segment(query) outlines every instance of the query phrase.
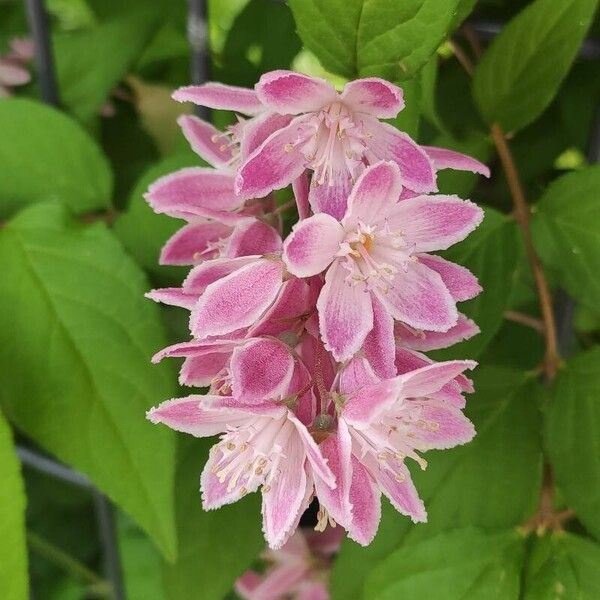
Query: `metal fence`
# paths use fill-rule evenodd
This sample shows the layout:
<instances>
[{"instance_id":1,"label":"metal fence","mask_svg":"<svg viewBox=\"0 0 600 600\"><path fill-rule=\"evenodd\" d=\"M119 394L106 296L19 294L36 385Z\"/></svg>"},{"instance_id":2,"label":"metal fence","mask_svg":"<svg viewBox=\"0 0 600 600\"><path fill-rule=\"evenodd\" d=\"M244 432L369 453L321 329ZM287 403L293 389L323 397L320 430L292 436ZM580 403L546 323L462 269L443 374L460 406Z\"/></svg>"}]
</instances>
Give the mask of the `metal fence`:
<instances>
[{"instance_id":1,"label":"metal fence","mask_svg":"<svg viewBox=\"0 0 600 600\"><path fill-rule=\"evenodd\" d=\"M17 453L23 465L52 477L69 483L89 492L93 500L102 552L104 576L110 584L114 600L126 600L117 540L113 506L106 496L94 486L86 476L52 459L24 446L18 446ZM48 16L43 0L25 0L30 33L35 47L35 60L41 98L44 102L60 108L60 93L54 64ZM199 84L207 80L209 75L208 32L206 5L207 0L188 0L188 38L190 45L190 79L192 83ZM572 323L574 302L560 290L556 297L559 340L562 350L566 350L571 344L573 333ZM490 40L501 31L502 24L486 21L473 20L468 23L482 40ZM588 157L591 162L600 162L600 111L598 111L590 139ZM580 57L590 59L600 59L600 39L586 39L580 51ZM35 593L33 589L30 596L34 598Z\"/></svg>"}]
</instances>

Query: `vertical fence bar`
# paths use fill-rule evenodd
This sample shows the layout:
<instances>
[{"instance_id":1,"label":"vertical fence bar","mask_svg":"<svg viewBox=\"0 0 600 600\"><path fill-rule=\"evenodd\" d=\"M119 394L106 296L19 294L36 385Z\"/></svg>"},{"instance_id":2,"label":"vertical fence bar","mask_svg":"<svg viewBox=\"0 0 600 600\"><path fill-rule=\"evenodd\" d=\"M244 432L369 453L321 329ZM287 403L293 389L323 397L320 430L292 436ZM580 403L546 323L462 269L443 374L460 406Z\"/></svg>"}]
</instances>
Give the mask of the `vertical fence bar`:
<instances>
[{"instance_id":1,"label":"vertical fence bar","mask_svg":"<svg viewBox=\"0 0 600 600\"><path fill-rule=\"evenodd\" d=\"M27 15L31 34L34 43L36 64L39 84L42 98L46 103L56 106L59 106L59 97L50 36L50 31L47 13L45 9L44 0L26 0Z\"/></svg>"},{"instance_id":2,"label":"vertical fence bar","mask_svg":"<svg viewBox=\"0 0 600 600\"><path fill-rule=\"evenodd\" d=\"M195 85L201 84L208 80L209 74L208 37L207 4L207 0L189 0L188 24L187 25L188 38L191 48L191 83ZM196 107L196 113L201 117L206 118L209 112L203 107Z\"/></svg>"}]
</instances>

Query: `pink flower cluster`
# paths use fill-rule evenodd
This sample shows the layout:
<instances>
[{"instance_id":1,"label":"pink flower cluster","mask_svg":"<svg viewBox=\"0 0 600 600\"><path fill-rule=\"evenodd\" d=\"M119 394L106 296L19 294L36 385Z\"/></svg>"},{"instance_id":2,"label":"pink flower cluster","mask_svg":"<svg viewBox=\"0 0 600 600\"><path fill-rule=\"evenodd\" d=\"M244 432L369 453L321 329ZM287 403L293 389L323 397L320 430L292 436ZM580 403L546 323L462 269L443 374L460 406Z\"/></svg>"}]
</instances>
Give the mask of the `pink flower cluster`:
<instances>
[{"instance_id":1,"label":"pink flower cluster","mask_svg":"<svg viewBox=\"0 0 600 600\"><path fill-rule=\"evenodd\" d=\"M179 380L184 385L209 388L208 394L170 400L149 411L149 420L199 437L219 435L201 477L203 507L212 510L261 489L263 529L270 548L281 548L295 531L301 516L315 496L319 502L319 530L329 523L341 523L353 540L366 545L374 538L380 518L380 499L382 492L398 511L417 522L427 518L406 463L412 460L425 469L424 451L451 447L471 441L475 429L463 413L465 392L474 391L463 371L475 367L473 361L434 362L421 352L448 346L479 332L475 324L457 311L456 304L481 292L476 278L465 268L432 254L465 238L482 220L482 211L472 202L436 193L436 171L447 167L489 174L485 166L467 156L443 149L422 146L381 119L393 118L403 107L402 89L375 77L349 82L340 94L324 80L288 71L265 73L253 90L212 83L176 90L174 99L236 112L236 121L223 132L195 116L182 116L179 122L190 145L211 167L186 168L160 179L151 186L146 197L153 209L187 222L162 248L161 263L193 266L181 287L152 290L149 298L190 310L190 340L164 349L154 358L184 357ZM299 219L283 241L281 215L274 192L291 184Z\"/></svg>"}]
</instances>

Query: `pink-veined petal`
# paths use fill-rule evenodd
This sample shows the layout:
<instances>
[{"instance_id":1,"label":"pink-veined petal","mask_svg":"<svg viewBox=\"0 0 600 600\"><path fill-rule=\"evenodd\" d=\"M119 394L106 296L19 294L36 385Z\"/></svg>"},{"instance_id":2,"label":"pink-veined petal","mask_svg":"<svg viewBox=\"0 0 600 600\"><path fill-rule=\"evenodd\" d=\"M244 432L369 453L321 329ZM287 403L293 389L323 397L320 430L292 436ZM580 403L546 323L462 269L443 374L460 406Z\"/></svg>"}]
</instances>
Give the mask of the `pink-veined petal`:
<instances>
[{"instance_id":1,"label":"pink-veined petal","mask_svg":"<svg viewBox=\"0 0 600 600\"><path fill-rule=\"evenodd\" d=\"M400 172L398 166L394 163L382 161L367 168L358 179L348 199L348 206L343 221L344 226L351 227L360 221L369 224L384 220L385 216L398 199L402 188Z\"/></svg>"},{"instance_id":2,"label":"pink-veined petal","mask_svg":"<svg viewBox=\"0 0 600 600\"><path fill-rule=\"evenodd\" d=\"M257 95L264 105L277 113L296 115L302 113L316 111L337 100L338 96L334 87L324 79L312 77L297 72L282 70L276 70L263 75L255 87Z\"/></svg>"},{"instance_id":3,"label":"pink-veined petal","mask_svg":"<svg viewBox=\"0 0 600 600\"><path fill-rule=\"evenodd\" d=\"M258 198L266 196L271 191L285 187L301 174L305 167L306 160L303 154L291 146L297 139L298 126L305 117L301 116L295 119L286 127L277 131L267 138L260 147L255 150L240 167L235 182L235 191L242 198Z\"/></svg>"},{"instance_id":4,"label":"pink-veined petal","mask_svg":"<svg viewBox=\"0 0 600 600\"><path fill-rule=\"evenodd\" d=\"M464 315L459 313L457 324L445 332L426 332L417 330L413 330L404 326L400 323L395 323L395 334L398 340L401 344L418 351L427 351L446 348L472 337L480 332L479 327L470 319Z\"/></svg>"},{"instance_id":5,"label":"pink-veined petal","mask_svg":"<svg viewBox=\"0 0 600 600\"><path fill-rule=\"evenodd\" d=\"M277 297L282 284L283 265L279 260L258 259L208 286L192 312L190 320L190 328L195 337L201 338L218 335L223 335L253 324L269 307Z\"/></svg>"},{"instance_id":6,"label":"pink-veined petal","mask_svg":"<svg viewBox=\"0 0 600 600\"><path fill-rule=\"evenodd\" d=\"M166 358L172 358L198 356L214 353L231 353L233 349L239 342L238 340L207 340L201 341L193 340L191 341L178 343L167 347L156 353L152 358L152 363L157 363Z\"/></svg>"},{"instance_id":7,"label":"pink-veined petal","mask_svg":"<svg viewBox=\"0 0 600 600\"><path fill-rule=\"evenodd\" d=\"M371 384L377 383L379 379L375 373L369 361L364 357L357 355L352 358L341 370L339 380L339 390L344 395L353 393L354 391Z\"/></svg>"},{"instance_id":8,"label":"pink-veined petal","mask_svg":"<svg viewBox=\"0 0 600 600\"><path fill-rule=\"evenodd\" d=\"M349 537L363 546L369 545L374 538L378 528L381 517L381 493L364 466L353 455L351 459L352 469L352 478L350 490L350 500L352 507L352 522L347 528Z\"/></svg>"},{"instance_id":9,"label":"pink-veined petal","mask_svg":"<svg viewBox=\"0 0 600 600\"><path fill-rule=\"evenodd\" d=\"M394 207L388 219L391 225L402 230L405 242L414 248L414 252L428 252L434 250L443 250L462 240L480 224L483 218L483 212L475 203L452 196L435 195L437 196L420 196L400 202Z\"/></svg>"},{"instance_id":10,"label":"pink-veined petal","mask_svg":"<svg viewBox=\"0 0 600 600\"><path fill-rule=\"evenodd\" d=\"M477 279L467 268L434 255L423 254L418 256L420 262L439 274L455 301L465 301L476 297L482 290Z\"/></svg>"},{"instance_id":11,"label":"pink-veined petal","mask_svg":"<svg viewBox=\"0 0 600 600\"><path fill-rule=\"evenodd\" d=\"M486 165L475 159L469 156L459 152L443 148L428 146L421 146L432 160L436 170L439 170L448 168L456 170L469 171L480 174L488 178L490 177L490 170Z\"/></svg>"},{"instance_id":12,"label":"pink-veined petal","mask_svg":"<svg viewBox=\"0 0 600 600\"><path fill-rule=\"evenodd\" d=\"M179 398L166 401L148 411L147 417L153 424L162 423L177 431L185 432L197 437L208 437L225 431L228 425L233 426L247 418L247 416L234 410L228 411L207 411L200 405L210 397L197 395L193 395L185 398Z\"/></svg>"},{"instance_id":13,"label":"pink-veined petal","mask_svg":"<svg viewBox=\"0 0 600 600\"><path fill-rule=\"evenodd\" d=\"M308 277L319 273L326 269L333 260L345 235L345 231L339 222L331 216L322 213L314 215L295 224L292 231L286 239L283 246L283 259L289 272L298 277Z\"/></svg>"},{"instance_id":14,"label":"pink-veined petal","mask_svg":"<svg viewBox=\"0 0 600 600\"><path fill-rule=\"evenodd\" d=\"M368 141L369 155L373 155L379 160L391 160L399 165L403 186L417 192L429 193L437 190L435 171L431 160L422 148L406 134L401 132L391 125L379 122L371 118L365 118L366 125L373 137Z\"/></svg>"},{"instance_id":15,"label":"pink-veined petal","mask_svg":"<svg viewBox=\"0 0 600 600\"><path fill-rule=\"evenodd\" d=\"M198 387L207 387L211 385L216 375L224 369L231 354L227 352L220 353L209 353L197 356L190 356L186 358L181 368L179 375L179 382L181 385Z\"/></svg>"},{"instance_id":16,"label":"pink-veined petal","mask_svg":"<svg viewBox=\"0 0 600 600\"><path fill-rule=\"evenodd\" d=\"M345 527L350 526L352 510L350 502L350 487L352 479L351 458L351 449L352 445L350 435L344 421L340 419L337 426L337 431L320 444L319 447L334 477L335 484L334 488L321 480L319 477L315 477L315 485L316 493L320 503L337 523Z\"/></svg>"},{"instance_id":17,"label":"pink-veined petal","mask_svg":"<svg viewBox=\"0 0 600 600\"><path fill-rule=\"evenodd\" d=\"M287 345L275 339L266 338L251 341L235 348L231 356L230 371L232 378L232 391L234 397L241 398L248 403L270 399L276 400L284 396L289 386L294 370L294 360Z\"/></svg>"},{"instance_id":18,"label":"pink-veined petal","mask_svg":"<svg viewBox=\"0 0 600 600\"><path fill-rule=\"evenodd\" d=\"M185 137L193 150L202 158L214 167L223 167L232 159L233 155L231 149L223 141L221 132L211 124L193 115L181 115L177 121Z\"/></svg>"},{"instance_id":19,"label":"pink-veined petal","mask_svg":"<svg viewBox=\"0 0 600 600\"><path fill-rule=\"evenodd\" d=\"M228 241L226 252L231 258L244 256L269 254L281 251L282 247L281 235L271 226L264 222L257 219L249 219L238 224L233 231Z\"/></svg>"},{"instance_id":20,"label":"pink-veined petal","mask_svg":"<svg viewBox=\"0 0 600 600\"><path fill-rule=\"evenodd\" d=\"M179 230L166 242L161 251L159 262L162 265L192 265L200 260L213 258L217 250L211 245L225 237L231 232L231 228L223 224L213 221L190 223Z\"/></svg>"},{"instance_id":21,"label":"pink-veined petal","mask_svg":"<svg viewBox=\"0 0 600 600\"><path fill-rule=\"evenodd\" d=\"M380 487L393 506L402 514L409 516L414 523L427 521L427 514L424 506L412 481L411 475L405 465L394 463L391 469L380 468L376 471L375 476Z\"/></svg>"},{"instance_id":22,"label":"pink-veined petal","mask_svg":"<svg viewBox=\"0 0 600 600\"><path fill-rule=\"evenodd\" d=\"M292 182L292 188L297 207L299 218L300 220L305 219L310 215L309 192L309 181L307 172L304 172Z\"/></svg>"},{"instance_id":23,"label":"pink-veined petal","mask_svg":"<svg viewBox=\"0 0 600 600\"><path fill-rule=\"evenodd\" d=\"M473 425L460 409L445 402L426 401L422 403L419 413L419 421L425 423L426 427L413 427L411 442L417 450L425 451L432 449L447 449L470 442L475 435L475 430Z\"/></svg>"},{"instance_id":24,"label":"pink-veined petal","mask_svg":"<svg viewBox=\"0 0 600 600\"><path fill-rule=\"evenodd\" d=\"M338 220L341 220L346 212L348 203L348 198L351 192L353 185L351 175L345 170L337 172L334 172L332 177L329 181L322 184L317 184L316 178L312 178L309 194L309 203L314 213L325 213L333 217Z\"/></svg>"},{"instance_id":25,"label":"pink-veined petal","mask_svg":"<svg viewBox=\"0 0 600 600\"><path fill-rule=\"evenodd\" d=\"M380 415L391 407L399 399L402 386L401 382L398 378L394 378L367 385L355 391L348 395L342 411L343 417L347 422L357 429L361 429L370 426Z\"/></svg>"},{"instance_id":26,"label":"pink-veined petal","mask_svg":"<svg viewBox=\"0 0 600 600\"><path fill-rule=\"evenodd\" d=\"M446 331L456 324L458 316L454 300L447 289L438 273L433 271L417 262L408 262L406 272L400 271L396 276L389 289L385 291L375 290L376 295L394 318L414 328L432 331Z\"/></svg>"},{"instance_id":27,"label":"pink-veined petal","mask_svg":"<svg viewBox=\"0 0 600 600\"><path fill-rule=\"evenodd\" d=\"M394 118L404 107L403 93L402 89L383 79L373 77L352 81L346 84L340 98L354 111L366 113L381 119Z\"/></svg>"},{"instance_id":28,"label":"pink-veined petal","mask_svg":"<svg viewBox=\"0 0 600 600\"><path fill-rule=\"evenodd\" d=\"M425 397L429 394L439 391L444 385L468 369L472 369L478 364L474 361L470 360L456 360L436 363L404 374L398 377L402 383L401 393L404 398L414 398Z\"/></svg>"},{"instance_id":29,"label":"pink-veined petal","mask_svg":"<svg viewBox=\"0 0 600 600\"><path fill-rule=\"evenodd\" d=\"M188 309L191 311L198 301L198 294L191 293L187 293L181 288L163 288L153 290L145 294L146 297L156 302Z\"/></svg>"},{"instance_id":30,"label":"pink-veined petal","mask_svg":"<svg viewBox=\"0 0 600 600\"><path fill-rule=\"evenodd\" d=\"M255 255L235 258L218 258L206 261L192 268L183 282L182 288L185 293L199 295L203 293L209 285L238 270L245 266L255 263L259 257Z\"/></svg>"},{"instance_id":31,"label":"pink-veined petal","mask_svg":"<svg viewBox=\"0 0 600 600\"><path fill-rule=\"evenodd\" d=\"M209 82L201 85L182 87L175 91L172 96L176 101L183 102L191 102L198 105L216 109L228 110L242 113L248 115L255 115L262 112L266 109L261 103L254 90L240 87L227 85L213 82Z\"/></svg>"},{"instance_id":32,"label":"pink-veined petal","mask_svg":"<svg viewBox=\"0 0 600 600\"><path fill-rule=\"evenodd\" d=\"M326 348L331 352L337 361L343 361L348 359L360 349L367 335L373 326L373 314L371 296L360 282L355 284L346 282L347 271L336 260L326 273L325 284L319 296L317 303L321 335Z\"/></svg>"},{"instance_id":33,"label":"pink-veined petal","mask_svg":"<svg viewBox=\"0 0 600 600\"><path fill-rule=\"evenodd\" d=\"M273 113L266 113L245 122L242 131L242 137L240 143L240 152L241 160L244 161L271 135L277 131L286 127L291 121L292 117Z\"/></svg>"},{"instance_id":34,"label":"pink-veined petal","mask_svg":"<svg viewBox=\"0 0 600 600\"><path fill-rule=\"evenodd\" d=\"M263 487L263 501L262 505L263 523L263 530L269 546L274 549L279 549L293 532L292 530L297 521L306 493L306 485L307 477L304 469L305 455L299 435L291 435L286 446L283 450L285 457L282 462L281 468L273 480L268 484L271 489Z\"/></svg>"},{"instance_id":35,"label":"pink-veined petal","mask_svg":"<svg viewBox=\"0 0 600 600\"><path fill-rule=\"evenodd\" d=\"M234 194L234 176L212 169L200 167L187 167L160 178L151 185L145 197L155 212L168 214L177 217L184 218L188 215L194 215L206 217L219 217L225 212L238 209L243 201Z\"/></svg>"},{"instance_id":36,"label":"pink-veined petal","mask_svg":"<svg viewBox=\"0 0 600 600\"><path fill-rule=\"evenodd\" d=\"M396 376L396 371L394 363L395 359L395 348L394 323L392 317L378 299L374 296L372 297L373 317L373 328L366 337L363 347L364 354L377 376L383 379L388 379Z\"/></svg>"}]
</instances>

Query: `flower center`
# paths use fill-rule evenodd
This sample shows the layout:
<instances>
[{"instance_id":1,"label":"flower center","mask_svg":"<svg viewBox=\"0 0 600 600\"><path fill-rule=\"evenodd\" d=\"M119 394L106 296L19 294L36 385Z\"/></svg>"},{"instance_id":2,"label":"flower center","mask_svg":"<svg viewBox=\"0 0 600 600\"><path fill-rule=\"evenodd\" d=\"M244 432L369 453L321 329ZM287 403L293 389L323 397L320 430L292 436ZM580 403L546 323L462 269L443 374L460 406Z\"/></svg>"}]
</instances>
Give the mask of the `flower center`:
<instances>
[{"instance_id":1,"label":"flower center","mask_svg":"<svg viewBox=\"0 0 600 600\"><path fill-rule=\"evenodd\" d=\"M285 147L287 152L297 149L304 154L308 167L314 171L313 181L319 185L326 183L333 186L337 178L343 175L355 178L359 175L363 165L362 159L366 148L366 142L370 135L364 131L362 124L357 123L353 114L342 102L335 102L314 114L299 126L297 141Z\"/></svg>"}]
</instances>

